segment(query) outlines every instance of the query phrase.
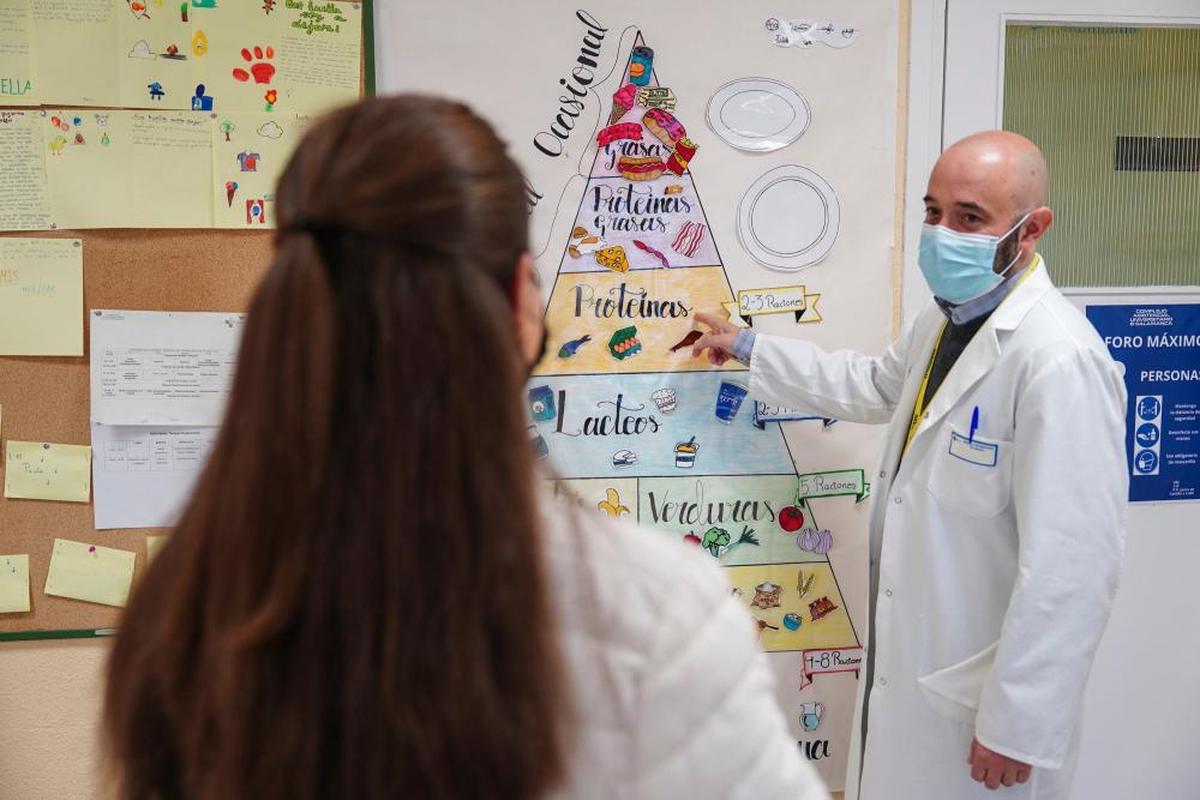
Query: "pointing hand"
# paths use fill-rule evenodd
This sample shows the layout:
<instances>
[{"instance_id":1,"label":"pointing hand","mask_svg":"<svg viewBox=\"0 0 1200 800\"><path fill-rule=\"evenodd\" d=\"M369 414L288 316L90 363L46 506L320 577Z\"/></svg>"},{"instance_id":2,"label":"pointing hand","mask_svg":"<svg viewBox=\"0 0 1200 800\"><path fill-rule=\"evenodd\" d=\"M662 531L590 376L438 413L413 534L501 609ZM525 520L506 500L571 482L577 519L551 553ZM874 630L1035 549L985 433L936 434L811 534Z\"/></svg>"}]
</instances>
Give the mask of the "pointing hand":
<instances>
[{"instance_id":1,"label":"pointing hand","mask_svg":"<svg viewBox=\"0 0 1200 800\"><path fill-rule=\"evenodd\" d=\"M692 346L692 357L698 357L707 349L709 362L716 366L720 366L733 357L733 343L740 329L730 322L712 314L700 312L696 316L697 322L708 327L710 331L701 336Z\"/></svg>"}]
</instances>

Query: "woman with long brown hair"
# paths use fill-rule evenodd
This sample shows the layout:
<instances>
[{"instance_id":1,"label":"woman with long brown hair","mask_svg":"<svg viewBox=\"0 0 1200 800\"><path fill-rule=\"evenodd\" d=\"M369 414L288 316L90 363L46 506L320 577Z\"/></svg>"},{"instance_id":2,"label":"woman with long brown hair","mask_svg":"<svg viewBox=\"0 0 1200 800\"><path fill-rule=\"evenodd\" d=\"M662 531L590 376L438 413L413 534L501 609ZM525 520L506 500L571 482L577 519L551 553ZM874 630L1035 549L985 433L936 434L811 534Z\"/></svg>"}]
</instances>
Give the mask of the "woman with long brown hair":
<instances>
[{"instance_id":1,"label":"woman with long brown hair","mask_svg":"<svg viewBox=\"0 0 1200 800\"><path fill-rule=\"evenodd\" d=\"M578 512L538 490L521 391L542 344L541 303L527 244L523 177L489 126L458 103L410 96L370 100L332 113L308 132L279 181L276 207L279 227L274 261L252 301L221 436L179 525L132 597L109 667L105 735L122 800L314 800L318 798L763 797L824 798L773 703L769 670L755 646L751 626L713 566L680 544Z\"/></svg>"}]
</instances>

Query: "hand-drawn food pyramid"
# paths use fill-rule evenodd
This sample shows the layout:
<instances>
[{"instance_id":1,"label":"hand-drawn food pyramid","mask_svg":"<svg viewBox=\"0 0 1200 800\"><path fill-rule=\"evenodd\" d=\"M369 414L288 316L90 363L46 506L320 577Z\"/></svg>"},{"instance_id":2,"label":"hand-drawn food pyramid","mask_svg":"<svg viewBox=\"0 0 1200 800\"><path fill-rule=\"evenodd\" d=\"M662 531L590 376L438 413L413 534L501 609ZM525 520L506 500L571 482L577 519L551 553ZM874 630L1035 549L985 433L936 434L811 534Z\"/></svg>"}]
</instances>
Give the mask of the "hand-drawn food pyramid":
<instances>
[{"instance_id":1,"label":"hand-drawn food pyramid","mask_svg":"<svg viewBox=\"0 0 1200 800\"><path fill-rule=\"evenodd\" d=\"M759 624L762 645L769 651L807 651L805 674L844 670L847 659L823 657L828 651L858 651L859 643L827 555L831 536L816 524L809 506L797 503L797 474L784 435L776 422L755 427L752 401L746 401L746 370L734 361L716 369L684 345L697 310L715 310L734 298L688 165L698 150L673 112L676 95L656 81L652 54L639 33L633 42L623 80L597 138L597 153L552 290L546 316L550 345L529 386L530 436L537 451L548 456L560 486L602 513L633 519L687 540L718 559Z\"/></svg>"}]
</instances>

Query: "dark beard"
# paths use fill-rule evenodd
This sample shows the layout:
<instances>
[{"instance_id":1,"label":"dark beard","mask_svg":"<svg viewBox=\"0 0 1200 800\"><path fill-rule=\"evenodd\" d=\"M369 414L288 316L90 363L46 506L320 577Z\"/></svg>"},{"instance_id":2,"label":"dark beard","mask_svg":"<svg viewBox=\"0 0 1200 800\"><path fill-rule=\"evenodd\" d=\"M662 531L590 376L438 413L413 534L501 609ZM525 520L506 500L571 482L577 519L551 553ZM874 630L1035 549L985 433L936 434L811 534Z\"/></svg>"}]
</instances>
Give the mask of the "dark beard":
<instances>
[{"instance_id":1,"label":"dark beard","mask_svg":"<svg viewBox=\"0 0 1200 800\"><path fill-rule=\"evenodd\" d=\"M1010 269L1018 255L1020 238L1020 227L1011 231L1007 237L998 244L993 264L993 271L998 274L1003 274L1006 269Z\"/></svg>"}]
</instances>

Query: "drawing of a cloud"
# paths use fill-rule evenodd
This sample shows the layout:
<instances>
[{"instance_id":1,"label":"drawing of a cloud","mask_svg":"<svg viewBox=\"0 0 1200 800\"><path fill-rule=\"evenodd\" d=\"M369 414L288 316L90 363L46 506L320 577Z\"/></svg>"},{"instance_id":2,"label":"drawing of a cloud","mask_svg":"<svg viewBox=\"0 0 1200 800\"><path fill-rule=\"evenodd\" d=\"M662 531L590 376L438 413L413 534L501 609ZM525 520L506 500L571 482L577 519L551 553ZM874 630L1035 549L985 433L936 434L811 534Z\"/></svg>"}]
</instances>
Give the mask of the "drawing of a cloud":
<instances>
[{"instance_id":1,"label":"drawing of a cloud","mask_svg":"<svg viewBox=\"0 0 1200 800\"><path fill-rule=\"evenodd\" d=\"M277 122L273 121L269 121L258 128L257 133L265 138L276 139L280 138L283 134L283 130Z\"/></svg>"},{"instance_id":2,"label":"drawing of a cloud","mask_svg":"<svg viewBox=\"0 0 1200 800\"><path fill-rule=\"evenodd\" d=\"M134 45L127 57L133 58L148 59L154 58L154 55L151 51L147 40L139 40Z\"/></svg>"}]
</instances>

